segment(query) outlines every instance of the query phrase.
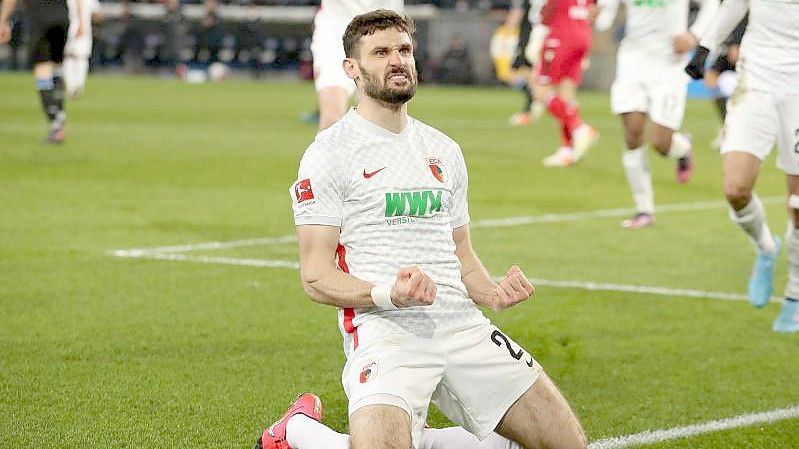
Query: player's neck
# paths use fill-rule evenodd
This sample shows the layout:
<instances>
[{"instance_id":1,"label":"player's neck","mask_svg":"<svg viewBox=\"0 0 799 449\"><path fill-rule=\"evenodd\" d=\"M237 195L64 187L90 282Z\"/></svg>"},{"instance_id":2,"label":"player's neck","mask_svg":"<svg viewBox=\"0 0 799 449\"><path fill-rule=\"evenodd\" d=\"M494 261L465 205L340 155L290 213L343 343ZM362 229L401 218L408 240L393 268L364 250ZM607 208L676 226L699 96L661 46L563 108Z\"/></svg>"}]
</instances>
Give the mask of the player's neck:
<instances>
[{"instance_id":1,"label":"player's neck","mask_svg":"<svg viewBox=\"0 0 799 449\"><path fill-rule=\"evenodd\" d=\"M396 105L383 102L363 95L356 108L358 114L365 119L393 133L398 134L404 130L407 123L407 103Z\"/></svg>"}]
</instances>

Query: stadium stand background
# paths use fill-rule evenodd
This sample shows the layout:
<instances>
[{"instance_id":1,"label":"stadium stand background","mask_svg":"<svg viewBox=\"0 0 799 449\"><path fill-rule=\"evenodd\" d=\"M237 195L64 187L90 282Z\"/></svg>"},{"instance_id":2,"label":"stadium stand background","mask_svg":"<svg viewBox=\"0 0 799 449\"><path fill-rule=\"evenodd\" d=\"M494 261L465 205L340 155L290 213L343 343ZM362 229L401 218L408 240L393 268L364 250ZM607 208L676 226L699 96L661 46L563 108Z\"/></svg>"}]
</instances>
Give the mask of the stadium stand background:
<instances>
[{"instance_id":1,"label":"stadium stand background","mask_svg":"<svg viewBox=\"0 0 799 449\"><path fill-rule=\"evenodd\" d=\"M175 43L165 18L166 6L160 1L103 1L102 6L103 20L94 27L94 46L91 62L92 72L169 74L173 66L170 56L177 46L178 59L187 64L190 69L203 69L215 62L220 62L232 69L231 73L269 79L298 77L309 80L312 76L312 62L309 48L313 17L320 0L227 0L219 1L183 0L181 8L185 20L182 42ZM417 22L417 61L421 81L466 84L496 84L488 49L491 34L501 22L511 2L507 0L442 0L434 1L406 0L407 9ZM598 35L595 40L592 62L583 85L588 88L607 88L613 76L615 41L612 37ZM27 69L25 24L16 13L14 36L10 45L0 46L0 69ZM209 29L202 28L201 24L208 8L217 10L219 23ZM459 43L463 48L452 48Z\"/></svg>"}]
</instances>

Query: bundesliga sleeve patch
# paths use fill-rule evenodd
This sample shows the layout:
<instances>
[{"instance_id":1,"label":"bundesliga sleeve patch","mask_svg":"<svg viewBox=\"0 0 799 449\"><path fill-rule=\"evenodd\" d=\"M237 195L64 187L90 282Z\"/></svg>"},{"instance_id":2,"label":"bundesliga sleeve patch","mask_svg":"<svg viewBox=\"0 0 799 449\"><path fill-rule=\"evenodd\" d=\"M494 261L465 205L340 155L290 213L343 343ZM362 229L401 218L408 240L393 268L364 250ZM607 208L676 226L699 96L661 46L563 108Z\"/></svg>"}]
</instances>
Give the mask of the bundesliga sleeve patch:
<instances>
[{"instance_id":1,"label":"bundesliga sleeve patch","mask_svg":"<svg viewBox=\"0 0 799 449\"><path fill-rule=\"evenodd\" d=\"M297 182L294 187L295 195L298 203L314 199L314 196L311 185L311 179L304 179Z\"/></svg>"}]
</instances>

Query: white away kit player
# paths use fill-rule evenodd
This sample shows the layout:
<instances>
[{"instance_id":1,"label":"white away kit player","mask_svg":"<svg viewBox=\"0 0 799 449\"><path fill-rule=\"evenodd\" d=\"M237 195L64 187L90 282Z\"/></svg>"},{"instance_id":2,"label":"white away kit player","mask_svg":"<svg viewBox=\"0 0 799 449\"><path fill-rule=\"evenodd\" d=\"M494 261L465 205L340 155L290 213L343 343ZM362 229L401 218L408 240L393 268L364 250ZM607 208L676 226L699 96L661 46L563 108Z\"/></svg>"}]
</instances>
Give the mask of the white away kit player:
<instances>
[{"instance_id":1,"label":"white away kit player","mask_svg":"<svg viewBox=\"0 0 799 449\"><path fill-rule=\"evenodd\" d=\"M693 77L702 78L704 71L705 59L733 29L749 10L749 21L741 44L738 65L738 83L728 103L724 139L721 145L724 193L730 206L730 217L752 240L757 253L748 288L750 300L755 307L764 307L772 296L774 267L781 248L780 240L773 236L766 220L763 204L753 190L762 164L776 143L777 149L777 166L785 172L787 180L789 221L785 236L789 265L788 278L782 310L773 324L773 331L791 333L799 331L799 176L799 0L725 0L711 26L700 41L700 46L685 70Z\"/></svg>"},{"instance_id":2,"label":"white away kit player","mask_svg":"<svg viewBox=\"0 0 799 449\"><path fill-rule=\"evenodd\" d=\"M75 97L81 94L84 89L89 68L89 60L92 50L93 37L92 28L92 17L100 12L100 0L82 0L82 10L84 29L81 36L76 36L79 19L75 0L67 0L70 21L63 65L64 77L67 95Z\"/></svg>"}]
</instances>

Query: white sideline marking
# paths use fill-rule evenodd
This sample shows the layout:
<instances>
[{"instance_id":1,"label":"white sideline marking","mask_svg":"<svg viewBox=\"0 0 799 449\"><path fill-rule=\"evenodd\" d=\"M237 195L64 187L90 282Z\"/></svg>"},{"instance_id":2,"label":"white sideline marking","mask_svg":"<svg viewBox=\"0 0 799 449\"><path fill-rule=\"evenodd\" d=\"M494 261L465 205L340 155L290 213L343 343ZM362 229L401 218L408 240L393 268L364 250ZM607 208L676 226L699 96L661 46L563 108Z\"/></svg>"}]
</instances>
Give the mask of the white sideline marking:
<instances>
[{"instance_id":1,"label":"white sideline marking","mask_svg":"<svg viewBox=\"0 0 799 449\"><path fill-rule=\"evenodd\" d=\"M296 235L284 235L286 236L244 239L221 242L216 241L191 244L144 248L122 249L110 251L111 256L127 258L147 258L151 259L259 267L298 269L299 265L296 261L265 259L250 259L227 257L203 256L192 256L179 253L203 250L218 250L263 245L272 245L296 242ZM582 281L534 279L534 284L559 288L570 288L597 291L612 291L671 296L739 301L748 299L742 294L686 289L675 289L663 287L607 283ZM558 213L535 216L523 216L494 219L475 220L471 224L471 228L486 228L520 226L529 224L578 221L600 218L629 216L635 209L625 208L617 208L571 213ZM658 213L702 210L727 206L723 201L704 201L698 202L666 204L658 207ZM761 198L763 203L770 204L785 201L780 195ZM779 301L779 297L773 297L771 301Z\"/></svg>"},{"instance_id":2,"label":"white sideline marking","mask_svg":"<svg viewBox=\"0 0 799 449\"><path fill-rule=\"evenodd\" d=\"M637 211L633 208L618 208L616 209L609 209L569 213L557 213L534 216L522 216L497 219L487 219L471 221L470 228L491 228L517 226L531 224L576 221L582 221L597 218L620 217L628 217ZM726 207L726 202L722 201L702 201L704 202L676 203L657 206L657 213L679 212L699 210L704 210L721 207ZM785 201L785 197L777 196L760 198L764 204L772 204Z\"/></svg>"},{"instance_id":3,"label":"white sideline marking","mask_svg":"<svg viewBox=\"0 0 799 449\"><path fill-rule=\"evenodd\" d=\"M205 256L192 256L181 254L151 251L129 251L117 250L110 254L117 257L136 258L140 258L175 261L184 261L202 263L261 267L299 269L299 263L294 261L261 259L254 259L223 257Z\"/></svg>"},{"instance_id":4,"label":"white sideline marking","mask_svg":"<svg viewBox=\"0 0 799 449\"><path fill-rule=\"evenodd\" d=\"M748 426L760 423L780 421L799 417L799 405L758 413L747 414L691 425L653 431L649 430L635 434L619 437L602 439L590 444L588 449L619 449L631 446L651 444L708 433Z\"/></svg>"},{"instance_id":5,"label":"white sideline marking","mask_svg":"<svg viewBox=\"0 0 799 449\"><path fill-rule=\"evenodd\" d=\"M531 224L576 221L582 221L597 218L620 217L631 215L636 211L631 208L616 208L590 211L567 213L556 213L533 216L523 216L492 219L475 220L470 223L470 228L489 228L519 226ZM147 253L158 252L186 252L198 250L211 250L228 249L240 247L289 243L296 241L296 234L277 237L256 238L236 240L223 242L205 242L193 244L145 248L136 248L125 250L115 250L111 254L118 257L129 257L133 254L141 252ZM658 206L658 213L678 212L700 210L727 206L723 201L704 201L700 202L677 203ZM763 204L772 204L784 201L784 197L779 196L761 197Z\"/></svg>"}]
</instances>

